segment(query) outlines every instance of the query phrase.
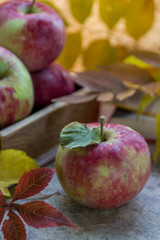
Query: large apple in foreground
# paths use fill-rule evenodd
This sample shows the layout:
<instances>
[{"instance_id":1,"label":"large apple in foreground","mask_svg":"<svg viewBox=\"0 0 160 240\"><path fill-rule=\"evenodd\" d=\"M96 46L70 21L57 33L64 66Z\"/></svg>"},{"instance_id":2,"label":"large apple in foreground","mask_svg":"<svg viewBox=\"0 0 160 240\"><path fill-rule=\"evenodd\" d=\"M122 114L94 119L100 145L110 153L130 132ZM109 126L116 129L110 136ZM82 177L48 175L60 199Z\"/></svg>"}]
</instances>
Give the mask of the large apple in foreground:
<instances>
[{"instance_id":1,"label":"large apple in foreground","mask_svg":"<svg viewBox=\"0 0 160 240\"><path fill-rule=\"evenodd\" d=\"M91 208L102 209L109 209L121 206L136 196L143 188L149 176L151 161L148 146L144 139L140 134L125 126L117 124L105 124L104 131L104 136L102 140L99 139L100 126L96 123L84 125L80 125L76 122L70 124L63 129L60 136L60 141L61 145L59 148L56 159L56 169L59 180L63 188L69 196L79 203ZM91 141L87 143L89 137Z\"/></svg>"},{"instance_id":2,"label":"large apple in foreground","mask_svg":"<svg viewBox=\"0 0 160 240\"><path fill-rule=\"evenodd\" d=\"M27 116L31 111L33 106L34 100L34 94L33 87L30 75L28 71L21 61L12 53L2 47L0 47L0 128L1 128L21 119Z\"/></svg>"},{"instance_id":3,"label":"large apple in foreground","mask_svg":"<svg viewBox=\"0 0 160 240\"><path fill-rule=\"evenodd\" d=\"M52 99L60 97L72 93L75 89L74 83L72 81L67 70L60 65L60 64L54 62L46 68L42 70L32 73L31 75L34 87L35 99L35 106L38 107L44 107L50 104Z\"/></svg>"},{"instance_id":4,"label":"large apple in foreground","mask_svg":"<svg viewBox=\"0 0 160 240\"><path fill-rule=\"evenodd\" d=\"M56 11L47 5L36 1L33 7L30 11L31 1L23 0L15 0L2 3L0 6L0 45L8 49L17 55L23 62L30 71L34 71L42 69L47 66L55 59L56 59L61 52L64 46L65 40L65 30L63 22L61 18Z\"/></svg>"}]
</instances>

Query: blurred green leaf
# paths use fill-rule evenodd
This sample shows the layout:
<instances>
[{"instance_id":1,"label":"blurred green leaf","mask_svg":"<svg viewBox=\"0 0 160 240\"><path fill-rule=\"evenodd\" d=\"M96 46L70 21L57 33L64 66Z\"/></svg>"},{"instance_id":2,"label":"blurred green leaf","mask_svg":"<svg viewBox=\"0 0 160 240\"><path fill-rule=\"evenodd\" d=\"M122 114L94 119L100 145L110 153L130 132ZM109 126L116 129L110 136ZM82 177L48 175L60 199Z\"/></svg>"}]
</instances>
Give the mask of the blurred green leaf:
<instances>
[{"instance_id":1,"label":"blurred green leaf","mask_svg":"<svg viewBox=\"0 0 160 240\"><path fill-rule=\"evenodd\" d=\"M148 94L145 94L141 100L138 110L137 115L137 120L138 120L141 113L145 110L148 105L154 101L157 97L158 96L152 96Z\"/></svg>"},{"instance_id":2,"label":"blurred green leaf","mask_svg":"<svg viewBox=\"0 0 160 240\"><path fill-rule=\"evenodd\" d=\"M143 68L149 68L152 66L140 60L134 56L132 55L131 55L129 56L126 58L125 58L123 62L126 63L132 64L138 67Z\"/></svg>"},{"instance_id":3,"label":"blurred green leaf","mask_svg":"<svg viewBox=\"0 0 160 240\"><path fill-rule=\"evenodd\" d=\"M116 24L122 16L124 16L126 10L128 5L128 0L99 0L99 7L100 15L102 19L106 24L109 28L110 29L112 29Z\"/></svg>"},{"instance_id":4,"label":"blurred green leaf","mask_svg":"<svg viewBox=\"0 0 160 240\"><path fill-rule=\"evenodd\" d=\"M154 73L152 75L155 81L159 82L160 80L160 70L158 69L156 69Z\"/></svg>"},{"instance_id":5,"label":"blurred green leaf","mask_svg":"<svg viewBox=\"0 0 160 240\"><path fill-rule=\"evenodd\" d=\"M153 23L154 17L154 0L131 0L131 1L127 9L125 18L126 20L126 25L128 33L136 40L138 39L146 33L151 27Z\"/></svg>"},{"instance_id":6,"label":"blurred green leaf","mask_svg":"<svg viewBox=\"0 0 160 240\"><path fill-rule=\"evenodd\" d=\"M93 4L93 0L70 0L70 7L73 15L78 22L83 23L84 23L84 22L90 14Z\"/></svg>"},{"instance_id":7,"label":"blurred green leaf","mask_svg":"<svg viewBox=\"0 0 160 240\"><path fill-rule=\"evenodd\" d=\"M155 152L153 160L156 161L160 152L160 111L157 115L156 120L156 152Z\"/></svg>"},{"instance_id":8,"label":"blurred green leaf","mask_svg":"<svg viewBox=\"0 0 160 240\"><path fill-rule=\"evenodd\" d=\"M64 48L60 56L57 61L61 64L67 69L71 69L71 68L75 62L81 51L82 40L81 39L81 33L79 32L75 32L77 33L71 33L67 34L66 43Z\"/></svg>"},{"instance_id":9,"label":"blurred green leaf","mask_svg":"<svg viewBox=\"0 0 160 240\"><path fill-rule=\"evenodd\" d=\"M102 40L97 40L91 43L88 48L84 51L83 59L83 63L86 68L89 69L95 69L97 65L102 66L103 66L114 62L116 58L116 51L114 47L112 46L111 46L110 42L106 39L100 39Z\"/></svg>"},{"instance_id":10,"label":"blurred green leaf","mask_svg":"<svg viewBox=\"0 0 160 240\"><path fill-rule=\"evenodd\" d=\"M63 21L65 26L68 26L69 24L66 19L62 13L53 3L54 2L47 0L49 1L45 0L38 0L38 1L43 3L49 6L55 10L61 17Z\"/></svg>"}]
</instances>

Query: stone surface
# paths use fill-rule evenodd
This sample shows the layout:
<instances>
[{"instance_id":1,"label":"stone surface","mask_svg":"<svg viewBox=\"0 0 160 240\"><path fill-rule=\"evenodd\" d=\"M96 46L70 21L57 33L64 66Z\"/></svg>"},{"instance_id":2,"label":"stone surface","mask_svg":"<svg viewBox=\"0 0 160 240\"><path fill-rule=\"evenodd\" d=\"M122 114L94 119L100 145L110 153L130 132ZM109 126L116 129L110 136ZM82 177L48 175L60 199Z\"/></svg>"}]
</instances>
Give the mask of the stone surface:
<instances>
[{"instance_id":1,"label":"stone surface","mask_svg":"<svg viewBox=\"0 0 160 240\"><path fill-rule=\"evenodd\" d=\"M38 240L160 240L160 168L159 164L154 164L152 167L152 171L149 179L145 187L139 195L134 199L124 206L116 209L110 210L96 210L85 207L78 204L69 198L64 192L59 184L56 176L54 176L52 182L45 191L48 193L55 191L59 193L46 201L55 207L60 211L71 221L81 229L77 230L69 227L61 227L51 228L36 230L31 228L27 228L28 235L27 239Z\"/></svg>"},{"instance_id":2,"label":"stone surface","mask_svg":"<svg viewBox=\"0 0 160 240\"><path fill-rule=\"evenodd\" d=\"M127 204L119 208L111 210L96 210L85 207L78 204L72 200L65 194L60 185L56 176L56 174L49 185L43 192L43 194L49 194L53 192L57 192L57 194L49 199L45 200L60 211L71 221L81 229L79 230L69 227L60 227L41 229L37 230L26 226L27 234L27 240L160 240L160 163L156 164L153 164L150 177L145 187L138 196ZM53 164L49 167L54 167ZM0 239L3 239L1 234Z\"/></svg>"}]
</instances>

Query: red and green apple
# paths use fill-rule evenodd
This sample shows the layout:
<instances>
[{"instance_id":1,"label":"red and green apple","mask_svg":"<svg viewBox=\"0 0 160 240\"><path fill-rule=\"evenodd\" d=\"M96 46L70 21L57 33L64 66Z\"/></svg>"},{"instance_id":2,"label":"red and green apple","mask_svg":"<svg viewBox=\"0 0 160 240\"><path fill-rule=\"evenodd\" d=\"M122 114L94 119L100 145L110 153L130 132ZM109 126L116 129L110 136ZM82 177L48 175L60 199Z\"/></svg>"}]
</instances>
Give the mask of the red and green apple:
<instances>
[{"instance_id":1,"label":"red and green apple","mask_svg":"<svg viewBox=\"0 0 160 240\"><path fill-rule=\"evenodd\" d=\"M64 46L65 42L65 30L63 21L59 15L54 9L47 5L43 3L33 1L34 5L30 0L15 0L5 2L0 5L0 45L6 48L12 52L19 57L28 69L30 71L34 71L42 69L46 67L54 60L58 57L62 50Z\"/></svg>"},{"instance_id":2,"label":"red and green apple","mask_svg":"<svg viewBox=\"0 0 160 240\"><path fill-rule=\"evenodd\" d=\"M0 46L0 128L7 126L27 116L31 111L33 107L34 101L34 92L31 77L28 71L21 61L12 53L6 49Z\"/></svg>"},{"instance_id":3,"label":"red and green apple","mask_svg":"<svg viewBox=\"0 0 160 240\"><path fill-rule=\"evenodd\" d=\"M72 93L75 89L74 83L72 81L67 70L59 64L54 62L51 64L46 68L42 70L32 73L31 75L33 83L35 96L35 106L38 107L44 107L50 104L52 99L60 97Z\"/></svg>"},{"instance_id":4,"label":"red and green apple","mask_svg":"<svg viewBox=\"0 0 160 240\"><path fill-rule=\"evenodd\" d=\"M65 192L73 199L79 203L91 208L102 209L109 209L121 206L132 199L142 190L146 183L150 173L151 162L150 153L147 143L139 133L124 125L107 123L103 126L104 118L100 127L100 123L81 124L77 122L72 123L63 128L60 134L60 146L56 158L56 169L59 180Z\"/></svg>"}]
</instances>

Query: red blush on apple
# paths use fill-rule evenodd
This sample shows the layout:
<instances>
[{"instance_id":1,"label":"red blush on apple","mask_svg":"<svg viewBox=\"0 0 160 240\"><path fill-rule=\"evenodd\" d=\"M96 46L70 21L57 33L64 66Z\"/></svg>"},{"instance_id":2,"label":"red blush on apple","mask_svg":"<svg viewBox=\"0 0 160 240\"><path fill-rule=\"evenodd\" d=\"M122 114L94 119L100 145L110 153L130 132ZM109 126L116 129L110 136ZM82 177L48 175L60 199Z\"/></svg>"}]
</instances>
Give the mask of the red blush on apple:
<instances>
[{"instance_id":1,"label":"red blush on apple","mask_svg":"<svg viewBox=\"0 0 160 240\"><path fill-rule=\"evenodd\" d=\"M50 66L42 70L32 73L31 75L34 87L35 97L35 107L44 107L50 104L52 99L60 97L72 93L75 89L74 83L72 81L66 69L59 64L54 62L50 65Z\"/></svg>"}]
</instances>

